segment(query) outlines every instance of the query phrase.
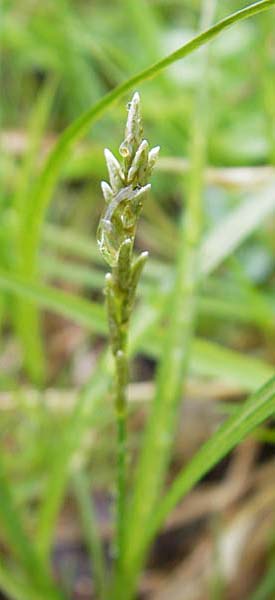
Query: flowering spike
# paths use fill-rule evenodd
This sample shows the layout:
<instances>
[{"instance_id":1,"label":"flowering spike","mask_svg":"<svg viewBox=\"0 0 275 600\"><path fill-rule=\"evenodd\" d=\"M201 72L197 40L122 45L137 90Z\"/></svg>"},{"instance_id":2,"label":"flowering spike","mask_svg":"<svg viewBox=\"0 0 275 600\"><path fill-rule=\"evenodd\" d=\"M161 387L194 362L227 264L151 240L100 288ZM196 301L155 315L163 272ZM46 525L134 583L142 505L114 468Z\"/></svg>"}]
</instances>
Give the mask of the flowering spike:
<instances>
[{"instance_id":1,"label":"flowering spike","mask_svg":"<svg viewBox=\"0 0 275 600\"><path fill-rule=\"evenodd\" d=\"M149 153L148 142L142 139L142 126L140 112L140 99L137 92L130 103L125 133L125 139L120 148L120 153L122 157L122 167L109 150L104 150L109 174L110 184L102 181L102 190L108 205L100 222L97 235L97 239L100 251L106 261L112 268L112 273L107 275L105 291L109 328L110 343L113 355L115 371L114 386L114 403L116 411L118 430L119 454L117 480L117 518L118 564L120 564L125 533L125 525L124 521L126 508L125 500L126 466L124 455L126 444L127 418L127 389L129 374L127 350L129 323L135 299L137 286L142 270L147 258L147 253L142 253L134 262L133 255L133 249L137 222L142 208L145 193L151 187L148 182L149 174L155 162L157 153L156 148Z\"/></svg>"},{"instance_id":2,"label":"flowering spike","mask_svg":"<svg viewBox=\"0 0 275 600\"><path fill-rule=\"evenodd\" d=\"M127 169L132 161L136 152L138 147L142 140L143 131L141 119L140 106L140 98L138 92L136 92L133 97L129 105L128 116L125 131L125 138L120 147L119 151L125 162L125 168Z\"/></svg>"},{"instance_id":3,"label":"flowering spike","mask_svg":"<svg viewBox=\"0 0 275 600\"><path fill-rule=\"evenodd\" d=\"M151 174L159 156L160 146L157 146L155 147L149 151L148 160L148 177Z\"/></svg>"},{"instance_id":4,"label":"flowering spike","mask_svg":"<svg viewBox=\"0 0 275 600\"><path fill-rule=\"evenodd\" d=\"M125 139L119 151L123 156L123 164L122 166L109 149L105 149L104 153L108 170L110 183L102 182L102 189L104 197L108 205L99 225L97 237L99 247L103 256L110 266L117 267L120 250L125 240L130 239L133 246L137 221L141 211L145 193L151 188L148 179L157 158L159 147L153 149L149 152L148 142L142 138L142 129L139 94L135 93L130 103L125 133Z\"/></svg>"},{"instance_id":5,"label":"flowering spike","mask_svg":"<svg viewBox=\"0 0 275 600\"><path fill-rule=\"evenodd\" d=\"M109 149L105 149L104 152L106 162L109 176L111 188L115 191L118 191L123 185L123 177L121 167L118 161Z\"/></svg>"},{"instance_id":6,"label":"flowering spike","mask_svg":"<svg viewBox=\"0 0 275 600\"><path fill-rule=\"evenodd\" d=\"M112 189L108 183L104 181L101 182L101 187L104 198L108 205L110 203L113 197L113 193Z\"/></svg>"},{"instance_id":7,"label":"flowering spike","mask_svg":"<svg viewBox=\"0 0 275 600\"><path fill-rule=\"evenodd\" d=\"M147 141L143 140L138 148L133 160L132 165L129 170L128 177L128 182L134 183L135 178L140 185L146 182L146 176L148 159L149 145Z\"/></svg>"}]
</instances>

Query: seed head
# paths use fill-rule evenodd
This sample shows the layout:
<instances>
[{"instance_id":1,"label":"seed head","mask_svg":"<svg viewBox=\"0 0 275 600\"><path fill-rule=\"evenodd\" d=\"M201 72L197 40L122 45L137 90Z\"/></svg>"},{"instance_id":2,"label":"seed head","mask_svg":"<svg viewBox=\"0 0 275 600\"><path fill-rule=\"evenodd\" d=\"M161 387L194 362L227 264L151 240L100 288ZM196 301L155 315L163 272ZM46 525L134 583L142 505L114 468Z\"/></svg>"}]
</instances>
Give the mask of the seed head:
<instances>
[{"instance_id":1,"label":"seed head","mask_svg":"<svg viewBox=\"0 0 275 600\"><path fill-rule=\"evenodd\" d=\"M120 147L119 151L122 158L122 165L108 148L104 151L109 177L109 183L103 181L101 185L103 194L108 206L100 222L97 237L99 248L103 256L109 265L113 267L117 265L121 247L127 238L133 245L137 221L141 211L145 194L150 188L148 181L156 162L160 147L156 147L149 151L148 141L142 138L143 133L139 94L136 92L128 106L128 114L125 131L125 138Z\"/></svg>"}]
</instances>

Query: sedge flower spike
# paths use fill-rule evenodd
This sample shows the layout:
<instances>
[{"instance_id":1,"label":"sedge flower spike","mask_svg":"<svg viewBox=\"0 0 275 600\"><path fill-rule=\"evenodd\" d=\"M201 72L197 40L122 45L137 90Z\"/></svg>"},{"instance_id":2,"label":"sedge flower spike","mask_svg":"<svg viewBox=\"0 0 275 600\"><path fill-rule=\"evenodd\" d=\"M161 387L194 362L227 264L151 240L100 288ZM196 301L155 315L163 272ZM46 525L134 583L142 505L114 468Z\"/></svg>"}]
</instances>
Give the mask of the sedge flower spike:
<instances>
[{"instance_id":1,"label":"sedge flower spike","mask_svg":"<svg viewBox=\"0 0 275 600\"><path fill-rule=\"evenodd\" d=\"M136 226L143 204L144 196L150 188L148 181L158 157L159 147L155 147L150 152L148 143L143 137L143 131L140 110L140 96L136 92L128 106L128 116L125 131L125 138L119 149L122 159L121 164L107 148L104 153L109 177L109 183L103 181L101 185L103 194L107 205L106 211L100 221L97 235L97 239L100 251L107 263L112 267L117 267L120 250L126 239L130 239L133 245L135 234Z\"/></svg>"},{"instance_id":2,"label":"sedge flower spike","mask_svg":"<svg viewBox=\"0 0 275 600\"><path fill-rule=\"evenodd\" d=\"M117 494L116 545L115 549L118 565L120 564L125 532L126 481L127 477L127 391L129 367L128 350L128 329L136 294L137 287L148 253L143 251L136 259L133 255L133 248L137 223L143 204L145 194L150 188L148 181L158 156L159 146L149 150L148 142L144 139L140 109L140 98L136 92L128 106L128 115L125 132L125 138L119 149L121 159L120 163L108 148L104 151L108 172L109 182L102 181L101 187L107 206L98 226L97 241L102 255L111 268L111 273L106 274L105 290L110 342L115 368L113 387L113 394L117 426Z\"/></svg>"}]
</instances>

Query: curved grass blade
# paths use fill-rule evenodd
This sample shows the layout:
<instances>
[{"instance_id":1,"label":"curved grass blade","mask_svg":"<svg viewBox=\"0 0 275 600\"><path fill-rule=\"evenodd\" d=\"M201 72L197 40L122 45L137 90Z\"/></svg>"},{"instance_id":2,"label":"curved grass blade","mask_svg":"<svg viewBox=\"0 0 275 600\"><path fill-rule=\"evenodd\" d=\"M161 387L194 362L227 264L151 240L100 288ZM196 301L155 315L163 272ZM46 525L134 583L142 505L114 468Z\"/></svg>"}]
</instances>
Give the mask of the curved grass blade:
<instances>
[{"instance_id":1,"label":"curved grass blade","mask_svg":"<svg viewBox=\"0 0 275 600\"><path fill-rule=\"evenodd\" d=\"M89 329L93 329L101 334L106 334L107 328L105 316L103 307L98 304L84 299L72 294L41 284L33 283L26 280L19 276L5 272L4 270L0 269L0 288L13 293L29 301L42 307L53 311L63 316L74 320L81 325Z\"/></svg>"},{"instance_id":2,"label":"curved grass blade","mask_svg":"<svg viewBox=\"0 0 275 600\"><path fill-rule=\"evenodd\" d=\"M117 100L134 87L147 80L155 77L170 65L188 55L213 39L220 33L234 24L244 19L249 18L265 10L272 8L275 4L275 0L262 0L230 15L205 31L196 36L177 50L158 62L145 69L121 84L105 96L71 124L60 137L47 159L36 186L34 187L32 203L36 208L29 222L29 237L26 252L28 263L32 269L34 259L40 239L41 229L46 209L59 174L73 144L85 134L93 123Z\"/></svg>"},{"instance_id":3,"label":"curved grass blade","mask_svg":"<svg viewBox=\"0 0 275 600\"><path fill-rule=\"evenodd\" d=\"M208 442L205 443L188 465L175 480L171 488L159 506L155 520L155 525L163 522L173 508L200 479L216 464L238 444L246 438L252 431L275 413L275 375L254 394L236 411L234 415L225 422L211 438Z\"/></svg>"},{"instance_id":4,"label":"curved grass blade","mask_svg":"<svg viewBox=\"0 0 275 600\"><path fill-rule=\"evenodd\" d=\"M202 478L202 477L237 445L243 440L258 426L275 413L275 376L254 394L236 411L234 415L225 422L210 439L202 447L175 480L170 489L164 498L160 503L155 513L151 515L151 520L147 530L146 535L143 539L143 546L139 551L139 555L136 555L134 564L129 565L131 570L127 572L129 577L135 579L142 565L144 559L144 555L155 534L162 526L171 511Z\"/></svg>"}]
</instances>

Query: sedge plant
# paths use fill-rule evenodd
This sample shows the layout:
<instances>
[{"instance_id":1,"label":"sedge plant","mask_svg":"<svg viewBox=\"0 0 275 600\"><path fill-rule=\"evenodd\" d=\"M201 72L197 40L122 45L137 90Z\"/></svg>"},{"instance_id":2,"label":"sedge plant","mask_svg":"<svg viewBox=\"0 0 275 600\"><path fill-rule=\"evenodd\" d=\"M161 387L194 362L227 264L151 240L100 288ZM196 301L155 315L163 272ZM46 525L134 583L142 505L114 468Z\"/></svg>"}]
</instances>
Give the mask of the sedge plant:
<instances>
[{"instance_id":1,"label":"sedge plant","mask_svg":"<svg viewBox=\"0 0 275 600\"><path fill-rule=\"evenodd\" d=\"M167 492L163 484L166 467L166 453L159 453L151 435L142 453L140 465L129 505L127 501L127 392L129 357L138 349L157 360L163 355L162 365L168 355L162 352L160 320L165 316L166 297L158 299L158 305L141 307L137 313L129 346L127 342L129 324L139 279L146 259L146 252L135 258L133 250L136 226L148 186L148 181L158 150L150 151L142 136L138 98L136 94L130 104L125 140L121 147L121 165L107 150L106 157L110 182L102 184L107 206L99 228L98 239L101 251L111 269L106 280L106 294L110 337L115 373L113 394L117 418L118 441L117 506L117 555L118 586L110 592L108 598L123 600L132 598L137 588L137 578L143 568L148 548L173 508L214 465L266 419L275 414L275 387L274 371L271 365L205 340L194 339L190 351L191 364L202 374L227 377L247 391L255 392L211 437L179 473ZM48 476L39 508L34 544L14 487L10 484L8 464L0 468L0 522L15 565L21 568L16 572L12 561L1 561L0 586L10 598L36 600L62 598L63 594L57 590L50 577L50 557L56 522L65 494L74 456L79 449L85 433L101 408L110 381L109 358L104 355L87 385L81 392L71 415L64 427L64 434L58 446L54 461L48 460ZM49 237L49 230L44 225L46 209L58 177L71 149L79 138L127 91L149 78L156 77L167 67L205 44L231 25L274 6L274 0L262 0L233 14L205 30L176 51L127 80L101 99L67 128L49 154L29 197L30 205L25 224L28 244L22 244L26 273L8 273L1 268L0 285L2 290L66 316L99 335L106 335L106 326L102 308L97 304L35 281L33 276L41 231ZM250 197L223 219L204 240L196 239L196 272L188 260L195 292L198 280L214 271L275 209L274 190L271 186L259 196ZM100 561L102 553L93 537L95 529L86 479L78 474L73 481L92 558L94 570L98 573L98 598L106 597L105 572ZM160 421L156 410L167 396L164 392L166 380L162 374L159 380L151 422L167 427L166 414L162 412ZM147 465L147 477L145 482L143 466L147 455L158 470ZM178 372L182 378L180 355L176 352ZM147 511L145 523L141 510L140 497ZM58 229L56 237L60 245L64 239ZM270 312L269 321L272 325L274 315ZM76 248L86 251L81 242ZM179 348L175 345L170 345L171 352ZM172 321L178 325L175 313ZM182 272L178 269L178 282ZM189 297L194 296L189 287ZM171 266L171 280L174 272ZM89 240L88 257L91 246Z\"/></svg>"},{"instance_id":2,"label":"sedge plant","mask_svg":"<svg viewBox=\"0 0 275 600\"><path fill-rule=\"evenodd\" d=\"M102 181L102 189L107 207L100 221L97 238L100 252L112 270L106 276L106 285L105 289L111 350L114 358L115 372L114 398L117 426L117 444L118 452L117 463L117 561L119 565L123 549L126 491L127 391L129 364L127 347L129 324L138 284L148 253L143 251L136 259L133 252L137 222L143 205L144 198L150 187L148 181L158 157L159 146L149 150L149 145L143 136L139 94L135 93L128 107L128 115L125 132L125 138L119 149L122 160L121 164L107 148L105 154L110 183Z\"/></svg>"}]
</instances>

